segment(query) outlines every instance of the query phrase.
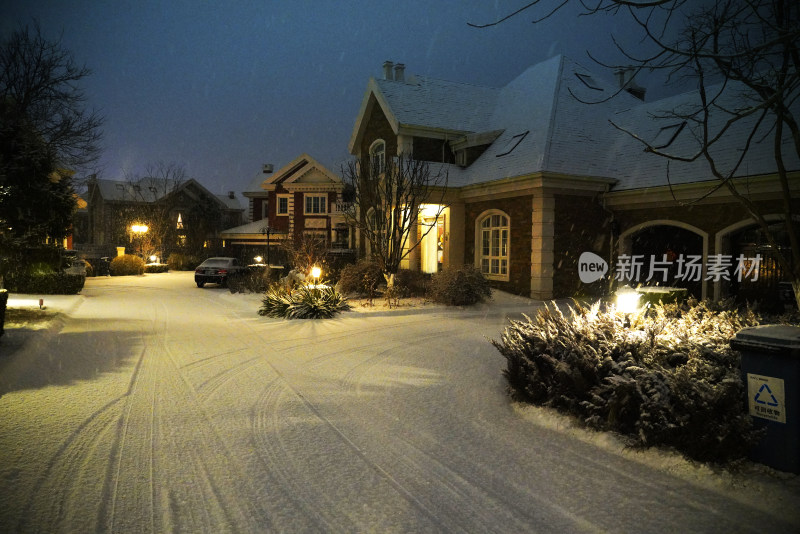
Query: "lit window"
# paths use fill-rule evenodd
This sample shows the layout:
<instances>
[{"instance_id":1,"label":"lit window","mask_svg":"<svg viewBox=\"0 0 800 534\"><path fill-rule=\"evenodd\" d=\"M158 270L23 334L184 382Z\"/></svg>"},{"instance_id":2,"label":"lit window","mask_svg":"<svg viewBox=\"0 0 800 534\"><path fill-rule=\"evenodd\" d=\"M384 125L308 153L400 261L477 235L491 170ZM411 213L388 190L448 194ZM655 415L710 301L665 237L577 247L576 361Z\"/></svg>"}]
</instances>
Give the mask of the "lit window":
<instances>
[{"instance_id":1,"label":"lit window","mask_svg":"<svg viewBox=\"0 0 800 534\"><path fill-rule=\"evenodd\" d=\"M509 240L510 236L509 219L504 213L494 213L486 216L480 223L479 242L479 256L481 272L491 278L508 278L509 253Z\"/></svg>"},{"instance_id":2,"label":"lit window","mask_svg":"<svg viewBox=\"0 0 800 534\"><path fill-rule=\"evenodd\" d=\"M497 156L498 157L506 155L512 152L520 143L527 135L530 131L525 131L524 133L518 134L514 136L507 142L505 146Z\"/></svg>"},{"instance_id":3,"label":"lit window","mask_svg":"<svg viewBox=\"0 0 800 534\"><path fill-rule=\"evenodd\" d=\"M277 215L289 215L289 198L287 194L282 196L278 196L277 201Z\"/></svg>"},{"instance_id":4,"label":"lit window","mask_svg":"<svg viewBox=\"0 0 800 534\"><path fill-rule=\"evenodd\" d=\"M305 214L327 214L327 195L305 195Z\"/></svg>"},{"instance_id":5,"label":"lit window","mask_svg":"<svg viewBox=\"0 0 800 534\"><path fill-rule=\"evenodd\" d=\"M177 217L176 229L180 229L178 230L184 229L184 225L183 223L181 214L179 213Z\"/></svg>"},{"instance_id":6,"label":"lit window","mask_svg":"<svg viewBox=\"0 0 800 534\"><path fill-rule=\"evenodd\" d=\"M370 162L374 171L378 174L383 173L385 169L385 143L382 139L374 142L370 149Z\"/></svg>"}]
</instances>

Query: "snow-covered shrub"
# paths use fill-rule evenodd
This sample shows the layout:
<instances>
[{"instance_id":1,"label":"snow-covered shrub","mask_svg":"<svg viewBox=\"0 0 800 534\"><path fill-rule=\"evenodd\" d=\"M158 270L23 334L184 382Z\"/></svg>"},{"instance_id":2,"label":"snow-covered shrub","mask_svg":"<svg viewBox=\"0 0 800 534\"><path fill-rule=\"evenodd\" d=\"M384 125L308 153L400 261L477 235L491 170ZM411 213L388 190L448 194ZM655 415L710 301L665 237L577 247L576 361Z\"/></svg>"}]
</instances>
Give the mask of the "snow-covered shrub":
<instances>
[{"instance_id":1,"label":"snow-covered shrub","mask_svg":"<svg viewBox=\"0 0 800 534\"><path fill-rule=\"evenodd\" d=\"M168 272L169 268L167 264L155 263L145 264L145 273L161 273Z\"/></svg>"},{"instance_id":2,"label":"snow-covered shrub","mask_svg":"<svg viewBox=\"0 0 800 534\"><path fill-rule=\"evenodd\" d=\"M370 298L374 298L378 286L385 280L377 263L366 259L363 259L355 263L347 265L343 267L339 274L339 280L337 284L337 289L344 294L353 294Z\"/></svg>"},{"instance_id":3,"label":"snow-covered shrub","mask_svg":"<svg viewBox=\"0 0 800 534\"><path fill-rule=\"evenodd\" d=\"M68 274L61 272L35 272L18 273L11 275L5 279L5 286L11 291L17 293L52 294L66 295L79 293L84 285L85 277L75 274Z\"/></svg>"},{"instance_id":4,"label":"snow-covered shrub","mask_svg":"<svg viewBox=\"0 0 800 534\"><path fill-rule=\"evenodd\" d=\"M464 265L456 267L449 267L440 272L434 274L431 279L428 290L428 295L433 301L449 305L461 306L475 304L491 297L491 289L488 281L481 272L471 265Z\"/></svg>"},{"instance_id":5,"label":"snow-covered shrub","mask_svg":"<svg viewBox=\"0 0 800 534\"><path fill-rule=\"evenodd\" d=\"M278 318L303 319L331 318L337 314L350 308L346 298L339 293L332 287L313 287L305 285L300 285L293 289L280 284L275 284L268 289L262 301L262 306L259 310L259 315Z\"/></svg>"},{"instance_id":6,"label":"snow-covered shrub","mask_svg":"<svg viewBox=\"0 0 800 534\"><path fill-rule=\"evenodd\" d=\"M125 254L125 255L114 257L110 263L110 274L113 276L140 275L144 273L145 267L145 263L143 259L137 256Z\"/></svg>"},{"instance_id":7,"label":"snow-covered shrub","mask_svg":"<svg viewBox=\"0 0 800 534\"><path fill-rule=\"evenodd\" d=\"M431 277L430 274L419 271L414 271L407 269L400 269L395 275L395 279L394 284L398 291L400 296L423 296L426 294Z\"/></svg>"},{"instance_id":8,"label":"snow-covered shrub","mask_svg":"<svg viewBox=\"0 0 800 534\"><path fill-rule=\"evenodd\" d=\"M743 458L760 435L752 429L751 419L745 409L745 393L740 374L739 355L730 348L729 341L741 328L758 324L758 317L748 310L738 311L729 303L694 302L690 305L657 305L645 314L629 318L613 309L601 310L599 303L589 308L575 304L566 314L554 306L547 306L534 317L511 322L499 341L491 341L507 360L506 376L513 397L519 400L556 408L574 415L592 428L615 431L627 435L636 446L670 445L694 460L723 463Z\"/></svg>"},{"instance_id":9,"label":"snow-covered shrub","mask_svg":"<svg viewBox=\"0 0 800 534\"><path fill-rule=\"evenodd\" d=\"M259 267L250 266L244 274L230 278L227 285L231 293L264 293L269 287L271 282L274 278L276 273L280 273L280 270L272 270L269 266Z\"/></svg>"}]
</instances>

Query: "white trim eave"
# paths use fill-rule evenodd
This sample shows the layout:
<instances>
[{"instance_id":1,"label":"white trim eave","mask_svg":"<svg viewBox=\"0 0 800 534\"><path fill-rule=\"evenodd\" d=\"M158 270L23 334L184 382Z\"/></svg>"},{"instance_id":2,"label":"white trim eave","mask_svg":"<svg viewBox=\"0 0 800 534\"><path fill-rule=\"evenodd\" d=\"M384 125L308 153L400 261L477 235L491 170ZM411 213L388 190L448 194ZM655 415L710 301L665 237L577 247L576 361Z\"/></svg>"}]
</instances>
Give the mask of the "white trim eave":
<instances>
[{"instance_id":1,"label":"white trim eave","mask_svg":"<svg viewBox=\"0 0 800 534\"><path fill-rule=\"evenodd\" d=\"M509 178L465 186L461 187L461 198L466 201L476 201L499 196L511 196L515 194L531 194L536 191L546 190L553 194L563 193L568 194L574 194L578 192L587 193L599 193L607 191L616 181L615 179L600 177L585 177L544 173L533 173Z\"/></svg>"},{"instance_id":2,"label":"white trim eave","mask_svg":"<svg viewBox=\"0 0 800 534\"><path fill-rule=\"evenodd\" d=\"M366 127L366 118L372 111L370 104L370 96L374 95L375 99L386 117L395 135L398 133L399 123L388 104L374 78L370 77L354 126L348 146L349 153L353 155L358 155L355 150L364 134Z\"/></svg>"},{"instance_id":3,"label":"white trim eave","mask_svg":"<svg viewBox=\"0 0 800 534\"><path fill-rule=\"evenodd\" d=\"M458 130L446 129L421 125L399 124L396 133L399 135L405 135L413 137L421 137L447 140L454 139L461 139L474 132L466 130Z\"/></svg>"},{"instance_id":4,"label":"white trim eave","mask_svg":"<svg viewBox=\"0 0 800 534\"><path fill-rule=\"evenodd\" d=\"M611 191L605 195L605 203L609 208L626 209L638 209L656 206L675 205L682 203L695 201L706 194L710 189L720 184L715 180L669 186L661 186L621 191ZM780 182L776 175L772 174L734 179L734 183L740 192L744 193L750 200L769 199L782 194ZM722 187L697 203L708 204L731 201L732 197L727 188ZM789 177L790 192L800 194L800 172L789 172Z\"/></svg>"}]
</instances>

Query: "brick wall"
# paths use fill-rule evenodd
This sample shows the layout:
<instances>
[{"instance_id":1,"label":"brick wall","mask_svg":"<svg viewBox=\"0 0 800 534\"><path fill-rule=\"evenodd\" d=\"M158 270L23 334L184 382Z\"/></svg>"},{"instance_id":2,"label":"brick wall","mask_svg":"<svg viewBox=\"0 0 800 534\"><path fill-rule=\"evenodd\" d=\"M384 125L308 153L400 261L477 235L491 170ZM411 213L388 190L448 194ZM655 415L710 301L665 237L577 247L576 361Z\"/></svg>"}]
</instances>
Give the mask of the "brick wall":
<instances>
[{"instance_id":1,"label":"brick wall","mask_svg":"<svg viewBox=\"0 0 800 534\"><path fill-rule=\"evenodd\" d=\"M562 298L587 295L597 296L603 292L607 283L602 281L591 284L581 284L578 269L578 258L582 252L593 252L606 259L609 257L610 239L610 213L604 211L598 200L591 196L555 195L554 267L553 298Z\"/></svg>"},{"instance_id":2,"label":"brick wall","mask_svg":"<svg viewBox=\"0 0 800 534\"><path fill-rule=\"evenodd\" d=\"M364 132L361 143L361 153L364 157L369 154L369 149L373 142L379 139L383 139L386 144L386 158L396 157L397 151L397 141L396 136L379 105L375 102Z\"/></svg>"}]
</instances>

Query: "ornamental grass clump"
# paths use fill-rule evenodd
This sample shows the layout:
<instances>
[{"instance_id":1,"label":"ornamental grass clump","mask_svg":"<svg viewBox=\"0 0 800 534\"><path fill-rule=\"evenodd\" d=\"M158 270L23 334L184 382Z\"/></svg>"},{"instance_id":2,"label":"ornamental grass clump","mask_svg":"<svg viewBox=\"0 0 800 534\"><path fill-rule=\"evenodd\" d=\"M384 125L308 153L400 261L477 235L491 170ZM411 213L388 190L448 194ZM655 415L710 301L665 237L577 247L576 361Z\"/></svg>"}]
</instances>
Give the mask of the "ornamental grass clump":
<instances>
[{"instance_id":1,"label":"ornamental grass clump","mask_svg":"<svg viewBox=\"0 0 800 534\"><path fill-rule=\"evenodd\" d=\"M740 374L740 357L729 345L730 339L742 328L758 324L758 317L749 310L737 310L729 303L699 302L692 305L660 305L633 317L619 313L614 308L602 309L599 302L589 308L576 304L565 313L553 305L547 306L534 317L521 321L511 321L499 341L491 341L507 360L506 376L512 396L517 400L555 408L575 416L591 428L618 432L628 437L631 445L643 447L655 445L673 447L694 460L724 464L744 458L761 435L752 426L745 402L745 391Z\"/></svg>"},{"instance_id":2,"label":"ornamental grass clump","mask_svg":"<svg viewBox=\"0 0 800 534\"><path fill-rule=\"evenodd\" d=\"M281 284L275 284L267 290L262 301L262 305L258 312L262 316L293 319L309 319L330 318L343 311L350 309L347 299L339 293L332 287L314 287L306 285L301 285L294 288L289 288Z\"/></svg>"}]
</instances>

